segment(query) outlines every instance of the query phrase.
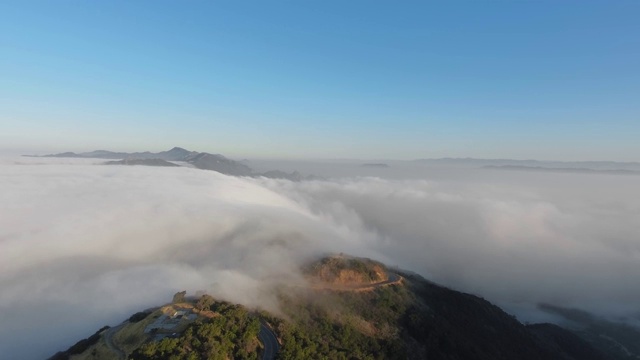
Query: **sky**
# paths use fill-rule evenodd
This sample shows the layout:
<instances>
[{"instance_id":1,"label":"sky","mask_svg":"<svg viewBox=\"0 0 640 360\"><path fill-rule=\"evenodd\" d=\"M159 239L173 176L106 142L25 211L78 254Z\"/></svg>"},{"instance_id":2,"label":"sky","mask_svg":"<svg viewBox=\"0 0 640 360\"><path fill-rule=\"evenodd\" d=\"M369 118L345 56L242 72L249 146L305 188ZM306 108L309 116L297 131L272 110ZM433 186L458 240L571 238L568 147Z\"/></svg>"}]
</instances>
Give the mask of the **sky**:
<instances>
[{"instance_id":1,"label":"sky","mask_svg":"<svg viewBox=\"0 0 640 360\"><path fill-rule=\"evenodd\" d=\"M190 1L7 1L0 2L0 152L17 154L104 149L128 151L165 150L175 146L245 158L329 158L406 159L444 157L640 161L640 21L640 1L443 1L439 2L337 1Z\"/></svg>"}]
</instances>

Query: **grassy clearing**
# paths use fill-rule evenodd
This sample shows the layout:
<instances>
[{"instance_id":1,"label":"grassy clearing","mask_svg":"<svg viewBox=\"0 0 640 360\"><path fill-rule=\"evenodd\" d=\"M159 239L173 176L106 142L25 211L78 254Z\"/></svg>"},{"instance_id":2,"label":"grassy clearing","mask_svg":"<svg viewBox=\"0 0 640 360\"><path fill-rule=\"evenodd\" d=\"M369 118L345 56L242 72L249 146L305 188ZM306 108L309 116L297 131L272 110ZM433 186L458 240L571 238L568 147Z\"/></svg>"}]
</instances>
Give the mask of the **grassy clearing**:
<instances>
[{"instance_id":1,"label":"grassy clearing","mask_svg":"<svg viewBox=\"0 0 640 360\"><path fill-rule=\"evenodd\" d=\"M90 347L83 353L71 356L69 360L113 360L115 355L106 345L102 337L96 344Z\"/></svg>"},{"instance_id":2,"label":"grassy clearing","mask_svg":"<svg viewBox=\"0 0 640 360\"><path fill-rule=\"evenodd\" d=\"M143 320L135 323L131 323L125 326L113 335L113 344L123 350L128 355L149 339L149 335L144 333L145 328L163 314L162 310L157 310L149 315Z\"/></svg>"},{"instance_id":3,"label":"grassy clearing","mask_svg":"<svg viewBox=\"0 0 640 360\"><path fill-rule=\"evenodd\" d=\"M155 311L144 319L138 322L128 324L114 334L112 340L114 345L121 349L128 355L150 339L150 335L144 333L145 328L152 323L159 317L163 315L171 316L176 310L188 310L198 315L199 318L214 318L220 314L208 310L198 311L192 303L184 302L185 303L172 304L166 305ZM74 355L69 359L73 360L112 360L116 355L107 347L103 336L99 341L84 352L80 354ZM192 322L184 319L173 329L169 331L162 331L159 333L171 333L175 332L180 333L184 331L189 325Z\"/></svg>"}]
</instances>

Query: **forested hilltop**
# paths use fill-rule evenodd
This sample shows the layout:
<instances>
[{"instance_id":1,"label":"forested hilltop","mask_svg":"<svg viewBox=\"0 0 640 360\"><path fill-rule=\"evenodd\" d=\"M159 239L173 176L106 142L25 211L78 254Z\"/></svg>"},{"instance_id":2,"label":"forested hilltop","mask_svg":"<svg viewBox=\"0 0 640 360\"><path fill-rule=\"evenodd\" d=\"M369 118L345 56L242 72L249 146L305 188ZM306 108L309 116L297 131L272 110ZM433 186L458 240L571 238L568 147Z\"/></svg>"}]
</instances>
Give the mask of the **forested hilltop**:
<instances>
[{"instance_id":1,"label":"forested hilltop","mask_svg":"<svg viewBox=\"0 0 640 360\"><path fill-rule=\"evenodd\" d=\"M313 285L306 287L293 286L280 288L278 294L282 313L278 315L229 303L204 294L188 298L184 292L177 293L171 304L134 315L126 322L115 328L103 329L64 352L57 353L52 359L104 359L125 358L134 360L225 359L462 359L524 359L574 360L623 359L593 347L588 338L551 324L523 325L510 315L480 297L451 290L432 283L414 274L389 269L379 262L343 256L335 256L322 259L301 269Z\"/></svg>"}]
</instances>

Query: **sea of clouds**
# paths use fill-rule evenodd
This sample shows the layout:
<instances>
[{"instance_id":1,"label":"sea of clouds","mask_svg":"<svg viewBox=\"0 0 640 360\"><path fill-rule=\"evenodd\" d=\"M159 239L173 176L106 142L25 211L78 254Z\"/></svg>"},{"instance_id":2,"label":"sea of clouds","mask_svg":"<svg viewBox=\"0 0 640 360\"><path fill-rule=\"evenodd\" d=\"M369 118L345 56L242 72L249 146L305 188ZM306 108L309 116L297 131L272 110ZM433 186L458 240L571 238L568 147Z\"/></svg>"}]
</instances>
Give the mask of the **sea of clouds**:
<instances>
[{"instance_id":1,"label":"sea of clouds","mask_svg":"<svg viewBox=\"0 0 640 360\"><path fill-rule=\"evenodd\" d=\"M378 259L390 265L416 272L428 279L452 288L481 295L528 322L546 319L535 307L541 302L585 309L608 317L638 314L640 299L640 187L638 176L507 172L483 169L433 170L412 176L353 176L301 182L256 178L238 178L198 169L99 165L101 160L7 157L0 160L0 354L17 359L41 359L65 348L104 325L114 325L138 310L168 302L175 292L204 290L227 300L277 311L277 304L270 291L274 284L301 281L296 269L302 263L323 254L340 252Z\"/></svg>"}]
</instances>

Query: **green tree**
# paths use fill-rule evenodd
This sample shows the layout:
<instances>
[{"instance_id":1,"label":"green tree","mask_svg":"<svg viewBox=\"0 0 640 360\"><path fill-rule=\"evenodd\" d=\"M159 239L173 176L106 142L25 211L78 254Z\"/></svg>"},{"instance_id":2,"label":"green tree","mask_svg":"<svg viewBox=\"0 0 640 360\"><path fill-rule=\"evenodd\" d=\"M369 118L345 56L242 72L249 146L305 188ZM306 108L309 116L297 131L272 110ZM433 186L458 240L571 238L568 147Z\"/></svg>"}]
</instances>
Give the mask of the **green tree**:
<instances>
[{"instance_id":1,"label":"green tree","mask_svg":"<svg viewBox=\"0 0 640 360\"><path fill-rule=\"evenodd\" d=\"M174 294L173 298L172 303L181 303L186 301L186 291L182 291Z\"/></svg>"}]
</instances>

